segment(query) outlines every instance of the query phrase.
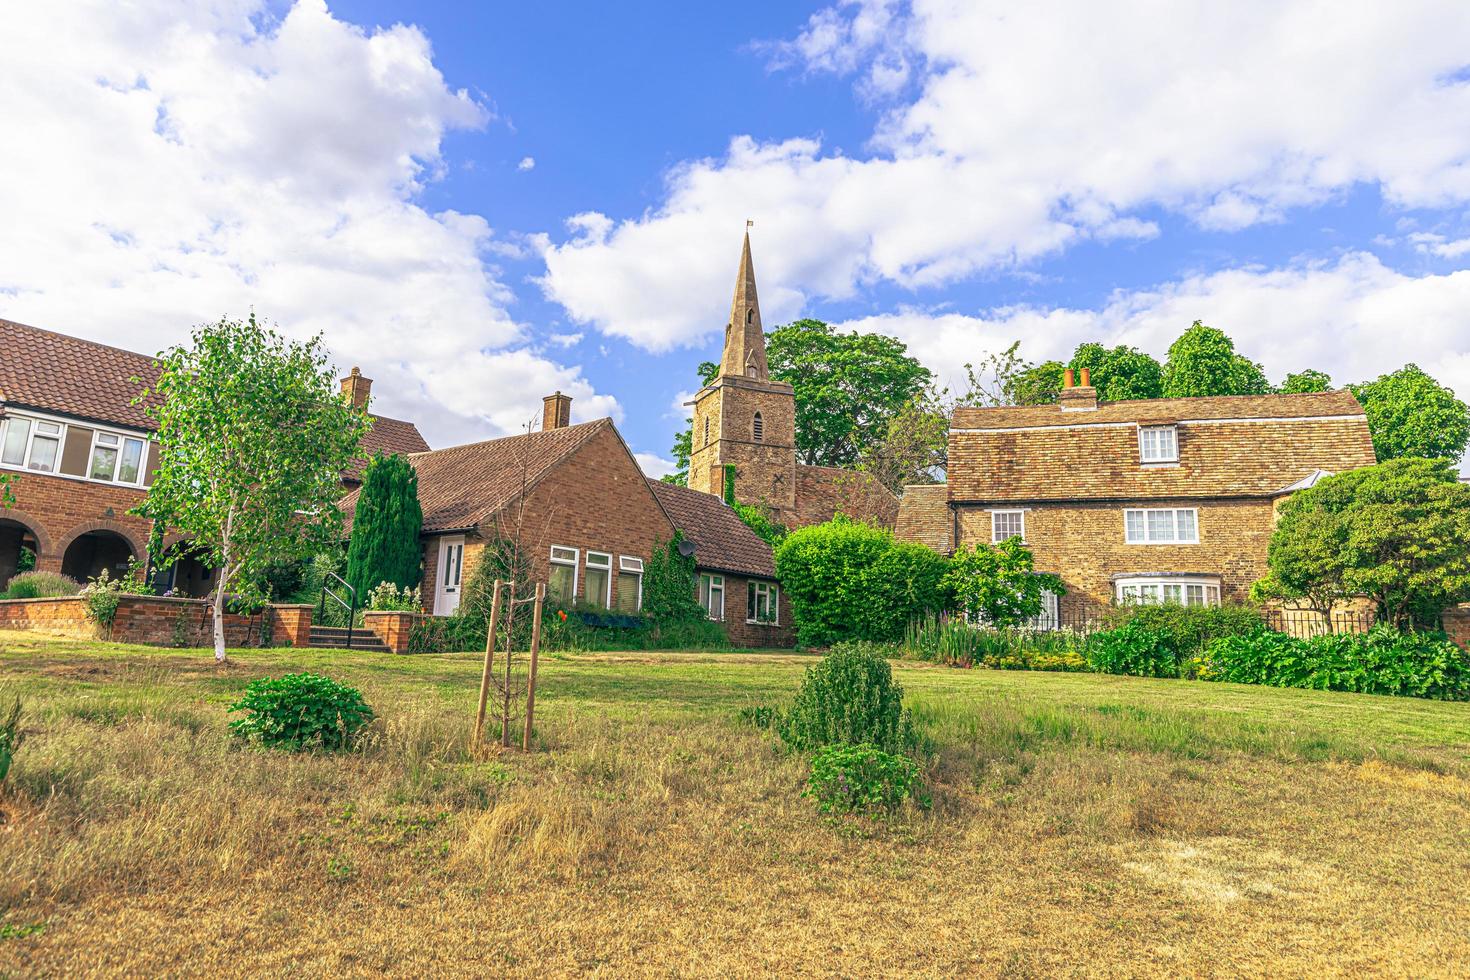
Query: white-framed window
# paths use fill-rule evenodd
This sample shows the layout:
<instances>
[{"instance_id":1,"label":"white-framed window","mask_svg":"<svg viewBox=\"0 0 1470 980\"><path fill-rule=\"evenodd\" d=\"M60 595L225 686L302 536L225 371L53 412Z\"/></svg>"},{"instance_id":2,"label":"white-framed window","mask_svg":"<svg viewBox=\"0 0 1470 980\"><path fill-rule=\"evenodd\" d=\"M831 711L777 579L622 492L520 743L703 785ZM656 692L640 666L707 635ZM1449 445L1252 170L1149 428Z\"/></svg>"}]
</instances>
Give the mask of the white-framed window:
<instances>
[{"instance_id":1,"label":"white-framed window","mask_svg":"<svg viewBox=\"0 0 1470 980\"><path fill-rule=\"evenodd\" d=\"M609 608L611 600L612 554L587 551L586 556L584 598L587 603L602 608Z\"/></svg>"},{"instance_id":2,"label":"white-framed window","mask_svg":"<svg viewBox=\"0 0 1470 980\"><path fill-rule=\"evenodd\" d=\"M1156 604L1167 603L1195 606L1218 606L1220 602L1220 586L1217 578L1205 577L1167 576L1135 576L1116 580L1115 584L1117 601L1121 604Z\"/></svg>"},{"instance_id":3,"label":"white-framed window","mask_svg":"<svg viewBox=\"0 0 1470 980\"><path fill-rule=\"evenodd\" d=\"M701 573L699 584L699 600L701 605L706 611L709 619L715 621L723 621L725 613L724 598L724 577L721 575Z\"/></svg>"},{"instance_id":4,"label":"white-framed window","mask_svg":"<svg viewBox=\"0 0 1470 980\"><path fill-rule=\"evenodd\" d=\"M93 438L88 474L90 478L96 480L129 484L137 484L141 477L144 443L141 439L125 437L114 433L96 431Z\"/></svg>"},{"instance_id":5,"label":"white-framed window","mask_svg":"<svg viewBox=\"0 0 1470 980\"><path fill-rule=\"evenodd\" d=\"M617 609L622 612L632 613L641 610L644 564L641 558L620 555L617 582Z\"/></svg>"},{"instance_id":6,"label":"white-framed window","mask_svg":"<svg viewBox=\"0 0 1470 980\"><path fill-rule=\"evenodd\" d=\"M774 583L762 581L749 581L747 592L747 622L764 625L779 625L779 587Z\"/></svg>"},{"instance_id":7,"label":"white-framed window","mask_svg":"<svg viewBox=\"0 0 1470 980\"><path fill-rule=\"evenodd\" d=\"M1058 630L1061 625L1059 611L1059 597L1054 593L1048 590L1043 590L1041 597L1042 601L1040 613L1022 623L1024 627L1033 630Z\"/></svg>"},{"instance_id":8,"label":"white-framed window","mask_svg":"<svg viewBox=\"0 0 1470 980\"><path fill-rule=\"evenodd\" d=\"M0 461L6 465L46 473L56 472L60 459L62 442L66 427L61 423L19 416L12 416L5 420L5 435L0 447Z\"/></svg>"},{"instance_id":9,"label":"white-framed window","mask_svg":"<svg viewBox=\"0 0 1470 980\"><path fill-rule=\"evenodd\" d=\"M1024 543L1025 537L1024 510L997 510L991 511L992 525L992 543L1000 543L1012 537L1020 538Z\"/></svg>"},{"instance_id":10,"label":"white-framed window","mask_svg":"<svg viewBox=\"0 0 1470 980\"><path fill-rule=\"evenodd\" d=\"M1144 426L1139 428L1139 443L1140 459L1142 463L1178 462L1177 429L1172 425Z\"/></svg>"},{"instance_id":11,"label":"white-framed window","mask_svg":"<svg viewBox=\"0 0 1470 980\"><path fill-rule=\"evenodd\" d=\"M1196 508L1142 508L1125 510L1125 541L1130 544L1196 544L1199 540Z\"/></svg>"},{"instance_id":12,"label":"white-framed window","mask_svg":"<svg viewBox=\"0 0 1470 980\"><path fill-rule=\"evenodd\" d=\"M575 599L577 588L579 551L575 548L560 546L551 546L549 559L548 596L564 603L572 603Z\"/></svg>"}]
</instances>

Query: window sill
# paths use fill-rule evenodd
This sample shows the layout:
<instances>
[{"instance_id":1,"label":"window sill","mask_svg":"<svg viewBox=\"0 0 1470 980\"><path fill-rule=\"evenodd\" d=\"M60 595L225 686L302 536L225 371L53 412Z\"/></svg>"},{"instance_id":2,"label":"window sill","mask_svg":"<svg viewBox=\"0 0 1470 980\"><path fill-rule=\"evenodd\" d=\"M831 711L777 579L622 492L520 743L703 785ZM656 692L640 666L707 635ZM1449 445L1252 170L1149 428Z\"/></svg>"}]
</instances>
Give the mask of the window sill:
<instances>
[{"instance_id":1,"label":"window sill","mask_svg":"<svg viewBox=\"0 0 1470 980\"><path fill-rule=\"evenodd\" d=\"M1198 539L1184 541L1125 541L1125 545L1134 546L1196 546L1201 543Z\"/></svg>"},{"instance_id":2,"label":"window sill","mask_svg":"<svg viewBox=\"0 0 1470 980\"><path fill-rule=\"evenodd\" d=\"M1141 468L1150 469L1179 468L1180 464L1178 460L1140 461Z\"/></svg>"},{"instance_id":3,"label":"window sill","mask_svg":"<svg viewBox=\"0 0 1470 980\"><path fill-rule=\"evenodd\" d=\"M746 625L750 625L777 628L780 626L779 622L773 622L761 621L750 619L745 620Z\"/></svg>"}]
</instances>

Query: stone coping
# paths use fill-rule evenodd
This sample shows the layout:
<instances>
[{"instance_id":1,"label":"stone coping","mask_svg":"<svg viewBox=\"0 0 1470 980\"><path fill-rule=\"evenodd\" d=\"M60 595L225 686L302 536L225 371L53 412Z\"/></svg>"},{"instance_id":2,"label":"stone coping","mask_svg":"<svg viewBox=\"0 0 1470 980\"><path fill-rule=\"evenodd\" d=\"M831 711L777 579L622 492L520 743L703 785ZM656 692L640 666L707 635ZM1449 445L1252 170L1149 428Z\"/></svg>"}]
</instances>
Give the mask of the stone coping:
<instances>
[{"instance_id":1,"label":"stone coping","mask_svg":"<svg viewBox=\"0 0 1470 980\"><path fill-rule=\"evenodd\" d=\"M126 602L145 601L184 605L212 605L212 599L174 596L158 596L126 593L119 596L120 600ZM79 594L72 596L0 599L0 604L33 604L79 602L83 600ZM316 609L315 605L307 603L270 603L267 607L277 609ZM227 613L235 614L227 609Z\"/></svg>"}]
</instances>

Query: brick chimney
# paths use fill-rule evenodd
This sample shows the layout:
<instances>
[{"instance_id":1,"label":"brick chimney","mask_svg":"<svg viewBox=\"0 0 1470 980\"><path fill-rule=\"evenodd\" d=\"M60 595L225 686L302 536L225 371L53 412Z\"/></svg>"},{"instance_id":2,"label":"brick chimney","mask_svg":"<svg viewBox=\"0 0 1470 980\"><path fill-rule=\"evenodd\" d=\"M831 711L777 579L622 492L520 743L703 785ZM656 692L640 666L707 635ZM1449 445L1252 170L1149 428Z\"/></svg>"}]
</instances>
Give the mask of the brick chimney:
<instances>
[{"instance_id":1,"label":"brick chimney","mask_svg":"<svg viewBox=\"0 0 1470 980\"><path fill-rule=\"evenodd\" d=\"M573 398L558 391L543 399L543 419L542 430L547 431L570 426L570 406Z\"/></svg>"},{"instance_id":2,"label":"brick chimney","mask_svg":"<svg viewBox=\"0 0 1470 980\"><path fill-rule=\"evenodd\" d=\"M1094 411L1098 408L1097 389L1090 384L1090 370L1084 366L1081 370L1081 385L1076 385L1074 372L1071 368L1065 369L1062 389L1059 395L1058 401L1062 411Z\"/></svg>"},{"instance_id":3,"label":"brick chimney","mask_svg":"<svg viewBox=\"0 0 1470 980\"><path fill-rule=\"evenodd\" d=\"M372 380L362 375L359 367L353 367L349 376L341 380L341 389L343 394L356 409L364 409L368 403L371 391Z\"/></svg>"}]
</instances>

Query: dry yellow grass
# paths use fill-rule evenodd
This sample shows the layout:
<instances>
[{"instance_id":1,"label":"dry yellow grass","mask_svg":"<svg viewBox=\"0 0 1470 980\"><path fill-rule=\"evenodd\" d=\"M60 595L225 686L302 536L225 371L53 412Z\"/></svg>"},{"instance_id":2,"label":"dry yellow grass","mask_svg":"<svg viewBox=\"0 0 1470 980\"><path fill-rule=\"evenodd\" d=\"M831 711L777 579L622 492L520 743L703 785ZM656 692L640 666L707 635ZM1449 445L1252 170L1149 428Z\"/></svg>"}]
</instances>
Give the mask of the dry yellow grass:
<instances>
[{"instance_id":1,"label":"dry yellow grass","mask_svg":"<svg viewBox=\"0 0 1470 980\"><path fill-rule=\"evenodd\" d=\"M195 655L0 636L0 691L22 691L34 712L0 825L0 972L18 975L260 973L286 975L757 975L1466 975L1470 962L1470 707L1306 692L1257 691L1199 684L899 668L938 748L929 773L935 805L885 822L824 820L799 796L805 767L734 718L740 704L782 700L800 677L801 658L609 657L549 661L538 697L538 753L477 756L464 741L478 670L471 657L388 659L275 652L241 655L221 675ZM224 706L247 679L305 663L362 687L382 716L363 751L344 757L289 756L243 749L226 735Z\"/></svg>"}]
</instances>

